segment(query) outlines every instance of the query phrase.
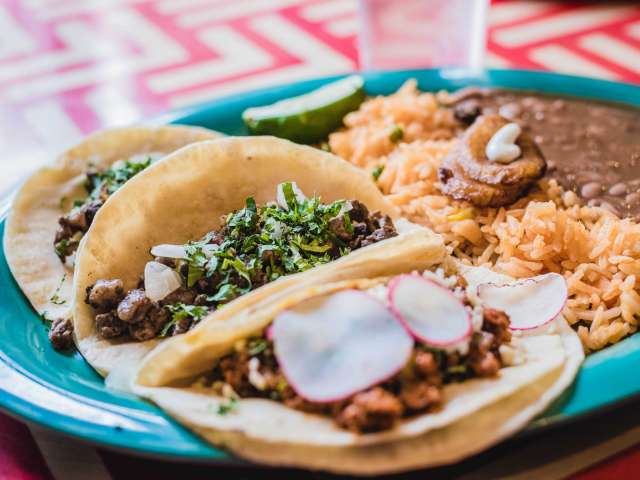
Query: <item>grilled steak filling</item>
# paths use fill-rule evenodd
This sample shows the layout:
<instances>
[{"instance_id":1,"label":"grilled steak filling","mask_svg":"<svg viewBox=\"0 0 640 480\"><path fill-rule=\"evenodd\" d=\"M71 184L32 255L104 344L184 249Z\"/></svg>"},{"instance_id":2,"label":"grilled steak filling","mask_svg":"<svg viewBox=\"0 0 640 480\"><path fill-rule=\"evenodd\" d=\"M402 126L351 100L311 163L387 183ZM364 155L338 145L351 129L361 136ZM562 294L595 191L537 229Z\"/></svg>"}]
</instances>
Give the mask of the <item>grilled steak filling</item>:
<instances>
[{"instance_id":1,"label":"grilled steak filling","mask_svg":"<svg viewBox=\"0 0 640 480\"><path fill-rule=\"evenodd\" d=\"M107 339L128 336L133 340L144 341L157 337L181 334L192 328L210 311L254 289L285 275L303 271L339 258L354 250L398 235L390 218L377 212L369 212L366 206L356 200L322 204L318 198L298 200L286 183L287 208L273 204L258 208L252 198L246 199L246 207L222 218L222 227L209 233L199 240L185 245L186 259L159 257L154 260L168 266L180 275L181 286L158 301L152 301L146 294L143 278L137 288L126 291L121 279L101 279L87 289L86 302L96 310L95 322L99 336Z\"/></svg>"},{"instance_id":2,"label":"grilled steak filling","mask_svg":"<svg viewBox=\"0 0 640 480\"><path fill-rule=\"evenodd\" d=\"M93 169L87 172L84 186L88 196L82 200L77 199L73 201L73 209L68 213L60 217L58 221L59 225L54 238L54 250L62 262L76 251L82 237L88 230L95 216L109 196L119 189L125 183L134 176L151 165L157 154L145 156L141 159L134 158L116 162L108 169L101 171Z\"/></svg>"}]
</instances>

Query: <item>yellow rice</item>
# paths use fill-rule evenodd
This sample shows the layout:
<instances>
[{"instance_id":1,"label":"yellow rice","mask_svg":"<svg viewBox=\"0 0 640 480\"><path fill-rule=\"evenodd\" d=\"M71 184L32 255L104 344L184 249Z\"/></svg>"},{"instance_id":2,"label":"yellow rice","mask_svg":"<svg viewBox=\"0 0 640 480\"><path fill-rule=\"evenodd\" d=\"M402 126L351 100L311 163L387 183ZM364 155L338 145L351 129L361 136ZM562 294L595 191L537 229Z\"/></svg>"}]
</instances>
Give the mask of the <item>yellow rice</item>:
<instances>
[{"instance_id":1,"label":"yellow rice","mask_svg":"<svg viewBox=\"0 0 640 480\"><path fill-rule=\"evenodd\" d=\"M600 349L636 331L640 311L640 225L629 219L620 219L602 208L581 206L574 192L564 192L555 181L544 180L525 198L506 208L474 208L469 203L453 200L438 191L437 168L455 141L457 126L448 109L439 108L438 95L418 92L415 82L409 81L394 95L372 98L345 118L346 128L331 135L329 143L333 152L370 171L380 166L384 168L377 181L381 190L412 220L430 227L442 235L452 253L470 264L488 266L517 278L532 276L551 271L563 274L567 280L570 296L564 315L575 328L587 350ZM404 131L403 139L395 144L389 134L398 127Z\"/></svg>"}]
</instances>

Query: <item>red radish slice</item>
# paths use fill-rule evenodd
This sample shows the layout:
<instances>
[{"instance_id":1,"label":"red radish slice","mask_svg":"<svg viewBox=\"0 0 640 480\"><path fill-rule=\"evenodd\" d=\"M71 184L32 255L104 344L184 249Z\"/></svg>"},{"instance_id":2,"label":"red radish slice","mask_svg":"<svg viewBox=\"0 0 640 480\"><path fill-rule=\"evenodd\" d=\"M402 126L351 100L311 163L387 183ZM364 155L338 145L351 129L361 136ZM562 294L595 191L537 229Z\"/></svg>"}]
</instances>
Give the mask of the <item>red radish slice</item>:
<instances>
[{"instance_id":1,"label":"red radish slice","mask_svg":"<svg viewBox=\"0 0 640 480\"><path fill-rule=\"evenodd\" d=\"M380 302L365 293L355 290L346 290L330 296L313 299L295 309L282 312L274 320L272 330L275 354L287 380L295 391L305 399L315 402L329 402L343 399L367 388L382 382L396 374L406 364L412 352L414 342L390 310Z\"/></svg>"},{"instance_id":2,"label":"red radish slice","mask_svg":"<svg viewBox=\"0 0 640 480\"><path fill-rule=\"evenodd\" d=\"M503 311L510 316L510 329L515 330L526 330L540 327L554 320L563 310L568 297L568 289L564 277L555 273L551 273L503 284L486 283L478 285L477 292L478 296L484 305Z\"/></svg>"},{"instance_id":3,"label":"red radish slice","mask_svg":"<svg viewBox=\"0 0 640 480\"><path fill-rule=\"evenodd\" d=\"M273 341L273 324L266 329L266 336L267 340L272 341Z\"/></svg>"},{"instance_id":4,"label":"red radish slice","mask_svg":"<svg viewBox=\"0 0 640 480\"><path fill-rule=\"evenodd\" d=\"M448 289L431 280L415 275L401 275L390 282L388 293L391 308L410 333L417 339L430 346L441 347L453 345L468 338L472 332L472 326L470 314L461 301Z\"/></svg>"}]
</instances>

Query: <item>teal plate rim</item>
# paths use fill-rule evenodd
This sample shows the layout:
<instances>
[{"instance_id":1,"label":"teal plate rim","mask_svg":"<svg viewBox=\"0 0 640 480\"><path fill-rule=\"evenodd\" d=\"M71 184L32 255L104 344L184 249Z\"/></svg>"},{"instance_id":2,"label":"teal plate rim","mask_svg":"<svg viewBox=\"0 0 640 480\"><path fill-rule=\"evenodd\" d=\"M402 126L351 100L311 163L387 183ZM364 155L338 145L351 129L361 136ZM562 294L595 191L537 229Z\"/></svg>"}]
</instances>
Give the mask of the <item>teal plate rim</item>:
<instances>
[{"instance_id":1,"label":"teal plate rim","mask_svg":"<svg viewBox=\"0 0 640 480\"><path fill-rule=\"evenodd\" d=\"M65 355L55 352L48 343L46 332L38 315L33 311L12 277L2 248L0 256L0 410L13 416L88 442L128 453L158 458L229 465L247 464L222 450L207 444L168 417L154 406L127 393L107 390L99 376L91 369L77 352ZM409 78L416 78L422 90L454 90L470 85L513 88L570 95L617 102L640 107L640 87L622 83L550 73L519 70L491 70L478 74L457 70L406 70L362 73L368 94L390 94ZM573 386L520 435L532 434L547 428L566 424L640 397L640 376L628 375L632 368L640 364L640 332L587 358ZM247 107L268 104L281 99L304 93L342 76L338 75L271 87L213 100L205 103L172 111L148 120L146 124L178 123L208 127L232 135L245 134L239 114ZM3 235L6 212L0 208L0 235Z\"/></svg>"}]
</instances>

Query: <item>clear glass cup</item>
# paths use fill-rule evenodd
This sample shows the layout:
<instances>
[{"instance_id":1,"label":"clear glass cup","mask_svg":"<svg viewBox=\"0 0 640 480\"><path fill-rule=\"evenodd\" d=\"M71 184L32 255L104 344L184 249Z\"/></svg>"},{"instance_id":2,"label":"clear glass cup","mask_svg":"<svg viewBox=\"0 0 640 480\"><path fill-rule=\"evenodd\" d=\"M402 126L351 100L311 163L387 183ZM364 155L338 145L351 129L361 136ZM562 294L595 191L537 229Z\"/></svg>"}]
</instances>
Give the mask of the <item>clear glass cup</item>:
<instances>
[{"instance_id":1,"label":"clear glass cup","mask_svg":"<svg viewBox=\"0 0 640 480\"><path fill-rule=\"evenodd\" d=\"M358 40L359 46L360 65L362 69L389 69L431 67L454 67L472 70L483 69L486 46L486 29L489 0L359 0L359 10L360 24Z\"/></svg>"}]
</instances>

